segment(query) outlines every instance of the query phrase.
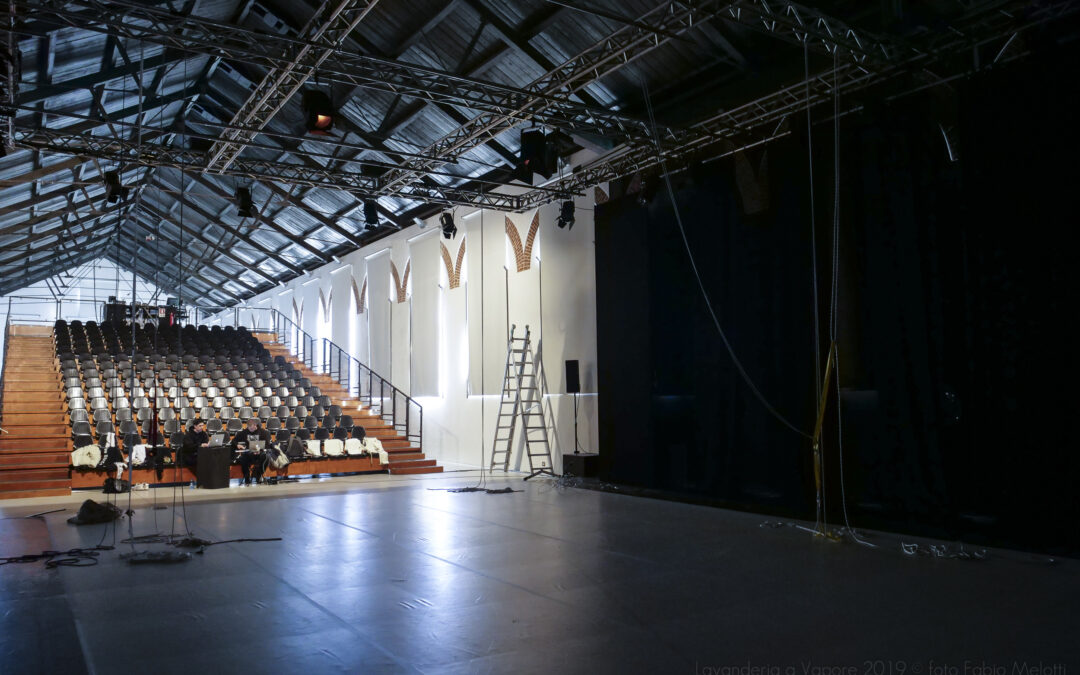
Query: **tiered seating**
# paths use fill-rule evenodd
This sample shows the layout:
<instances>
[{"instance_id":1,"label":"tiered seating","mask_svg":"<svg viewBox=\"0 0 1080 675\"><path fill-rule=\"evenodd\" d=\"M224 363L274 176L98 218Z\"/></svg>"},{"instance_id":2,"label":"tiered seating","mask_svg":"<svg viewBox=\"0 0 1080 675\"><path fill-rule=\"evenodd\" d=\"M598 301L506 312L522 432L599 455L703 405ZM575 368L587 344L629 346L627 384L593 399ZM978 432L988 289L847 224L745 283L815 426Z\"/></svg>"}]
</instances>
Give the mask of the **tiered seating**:
<instances>
[{"instance_id":1,"label":"tiered seating","mask_svg":"<svg viewBox=\"0 0 1080 675\"><path fill-rule=\"evenodd\" d=\"M339 438L363 434L363 427L355 425L352 418L282 356L275 357L244 328L192 327L155 329L151 324L145 327L122 325L56 321L54 334L69 413L74 447L95 443L104 449L112 439L125 453L139 443L179 448L186 425L195 419L206 419L210 433L224 432L229 440L242 429L247 419L257 416L278 441Z\"/></svg>"}]
</instances>

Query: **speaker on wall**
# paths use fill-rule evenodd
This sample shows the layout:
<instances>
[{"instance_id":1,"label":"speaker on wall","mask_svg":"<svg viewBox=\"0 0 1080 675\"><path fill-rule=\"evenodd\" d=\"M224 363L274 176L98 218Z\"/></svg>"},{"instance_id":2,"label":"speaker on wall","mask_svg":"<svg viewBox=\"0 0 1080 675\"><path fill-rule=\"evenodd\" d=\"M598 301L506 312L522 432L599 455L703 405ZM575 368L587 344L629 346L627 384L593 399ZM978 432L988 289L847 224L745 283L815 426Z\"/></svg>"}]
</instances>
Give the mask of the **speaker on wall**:
<instances>
[{"instance_id":1,"label":"speaker on wall","mask_svg":"<svg viewBox=\"0 0 1080 675\"><path fill-rule=\"evenodd\" d=\"M578 360L568 360L565 362L566 372L566 393L580 393L580 384Z\"/></svg>"}]
</instances>

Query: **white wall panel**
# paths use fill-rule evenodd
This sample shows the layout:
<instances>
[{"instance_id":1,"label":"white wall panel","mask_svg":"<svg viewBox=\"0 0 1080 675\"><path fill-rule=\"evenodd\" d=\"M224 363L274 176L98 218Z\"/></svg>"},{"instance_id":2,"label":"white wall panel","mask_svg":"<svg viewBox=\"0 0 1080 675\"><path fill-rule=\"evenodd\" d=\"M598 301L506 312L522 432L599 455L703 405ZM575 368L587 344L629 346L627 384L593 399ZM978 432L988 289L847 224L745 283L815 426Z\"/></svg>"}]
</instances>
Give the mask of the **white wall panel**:
<instances>
[{"instance_id":1,"label":"white wall panel","mask_svg":"<svg viewBox=\"0 0 1080 675\"><path fill-rule=\"evenodd\" d=\"M391 377L391 315L390 310L392 282L390 268L391 254L388 248L367 259L368 283L368 336L370 359L369 367L382 377Z\"/></svg>"},{"instance_id":2,"label":"white wall panel","mask_svg":"<svg viewBox=\"0 0 1080 675\"><path fill-rule=\"evenodd\" d=\"M411 383L410 396L439 396L439 367L438 348L443 339L440 330L440 306L443 290L440 284L443 263L440 252L441 236L436 229L409 240L409 256L411 263L412 293L410 301L411 360L409 370Z\"/></svg>"}]
</instances>

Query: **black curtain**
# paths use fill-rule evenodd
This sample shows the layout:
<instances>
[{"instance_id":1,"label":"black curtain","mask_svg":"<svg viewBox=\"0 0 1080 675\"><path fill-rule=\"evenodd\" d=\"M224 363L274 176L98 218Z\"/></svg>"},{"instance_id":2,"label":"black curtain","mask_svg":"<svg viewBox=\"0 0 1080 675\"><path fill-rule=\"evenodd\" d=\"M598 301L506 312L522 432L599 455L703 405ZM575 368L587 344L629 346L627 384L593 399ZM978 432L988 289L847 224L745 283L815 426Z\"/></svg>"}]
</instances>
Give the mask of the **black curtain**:
<instances>
[{"instance_id":1,"label":"black curtain","mask_svg":"<svg viewBox=\"0 0 1080 675\"><path fill-rule=\"evenodd\" d=\"M1080 143L1075 127L1076 87L1056 81L1054 73L1075 72L1076 54L1056 52L889 103L869 104L840 121L838 346L841 408L832 394L825 409L826 495L830 523L842 522L845 506L854 525L1075 554L1077 502L1070 493L1080 473L1073 423L1077 369L1071 320L1078 273L1067 238L1074 220L1072 164ZM625 195L597 209L597 287L602 476L610 481L703 497L744 508L814 517L809 442L770 415L737 373L703 301L664 188L642 207L640 194ZM808 141L800 121L789 138L673 175L676 203L713 308L745 370L779 413L805 433L813 428L815 409ZM825 119L813 128L821 355L829 343L832 229L835 206L833 122Z\"/></svg>"}]
</instances>

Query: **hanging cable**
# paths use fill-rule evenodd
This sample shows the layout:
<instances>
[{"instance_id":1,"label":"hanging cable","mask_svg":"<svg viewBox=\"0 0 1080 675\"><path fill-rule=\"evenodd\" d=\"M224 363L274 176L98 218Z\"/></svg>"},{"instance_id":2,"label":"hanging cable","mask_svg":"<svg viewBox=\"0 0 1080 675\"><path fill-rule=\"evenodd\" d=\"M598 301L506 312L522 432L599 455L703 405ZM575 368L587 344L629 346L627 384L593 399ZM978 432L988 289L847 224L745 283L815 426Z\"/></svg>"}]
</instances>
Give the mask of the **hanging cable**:
<instances>
[{"instance_id":1,"label":"hanging cable","mask_svg":"<svg viewBox=\"0 0 1080 675\"><path fill-rule=\"evenodd\" d=\"M833 204L831 292L829 314L829 333L833 351L836 388L837 432L838 456L842 513L845 529L857 543L873 547L874 545L860 538L856 530L851 526L846 503L846 494L843 467L842 403L840 381L841 377L839 347L837 343L838 323L840 220L840 130L838 56L834 50L833 120L834 124L834 197Z\"/></svg>"},{"instance_id":2,"label":"hanging cable","mask_svg":"<svg viewBox=\"0 0 1080 675\"><path fill-rule=\"evenodd\" d=\"M816 416L821 417L821 402L819 394L823 387L821 371L820 324L816 251L816 222L814 186L814 167L809 73L808 36L803 37L804 56L804 73L808 155L809 185L811 240L813 328L813 350L814 356ZM815 509L815 531L824 532L823 517L824 509ZM824 505L823 490L820 490L817 499ZM815 448L814 453L820 452Z\"/></svg>"},{"instance_id":3,"label":"hanging cable","mask_svg":"<svg viewBox=\"0 0 1080 675\"><path fill-rule=\"evenodd\" d=\"M805 438L812 440L812 436L796 426L775 409L758 388L748 374L738 358L721 325L702 279L686 234L658 137L655 118L647 83L642 79L642 85L650 126L650 132L657 153L657 157L681 237L691 265L696 281L714 325L731 359L742 379L765 409L784 426Z\"/></svg>"}]
</instances>

